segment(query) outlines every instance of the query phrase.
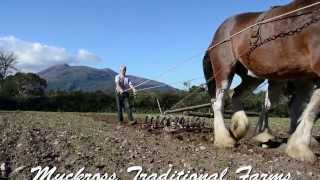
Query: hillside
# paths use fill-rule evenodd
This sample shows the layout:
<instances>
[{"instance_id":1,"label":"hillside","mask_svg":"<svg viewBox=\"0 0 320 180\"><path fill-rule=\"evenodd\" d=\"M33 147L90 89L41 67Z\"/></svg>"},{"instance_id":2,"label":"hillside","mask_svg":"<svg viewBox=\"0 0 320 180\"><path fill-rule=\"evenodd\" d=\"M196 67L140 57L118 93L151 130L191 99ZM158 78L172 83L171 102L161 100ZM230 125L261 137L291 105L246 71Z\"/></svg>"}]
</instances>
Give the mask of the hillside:
<instances>
[{"instance_id":1,"label":"hillside","mask_svg":"<svg viewBox=\"0 0 320 180\"><path fill-rule=\"evenodd\" d=\"M90 67L84 66L71 66L67 64L63 64L50 67L38 73L41 77L47 80L48 84L48 90L78 91L79 90L88 92L95 91L99 90L109 92L113 92L115 84L114 79L117 73L111 69L107 68L103 69L98 69ZM154 86L162 86L158 88L152 89L152 91L169 92L177 91L177 89L163 83L151 80L147 83L139 87L138 89L151 87ZM129 75L129 77L134 84L137 84L144 81L149 79L140 77Z\"/></svg>"}]
</instances>

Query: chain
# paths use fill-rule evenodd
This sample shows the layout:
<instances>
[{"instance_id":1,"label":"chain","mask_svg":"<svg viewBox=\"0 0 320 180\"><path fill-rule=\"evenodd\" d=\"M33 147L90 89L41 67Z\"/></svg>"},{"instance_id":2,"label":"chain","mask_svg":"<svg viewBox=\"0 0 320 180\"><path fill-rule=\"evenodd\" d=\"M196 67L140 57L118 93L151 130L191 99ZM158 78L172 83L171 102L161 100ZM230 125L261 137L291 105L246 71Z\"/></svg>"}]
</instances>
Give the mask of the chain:
<instances>
[{"instance_id":1,"label":"chain","mask_svg":"<svg viewBox=\"0 0 320 180\"><path fill-rule=\"evenodd\" d=\"M250 58L250 55L258 48L269 42L274 41L278 39L287 37L292 36L303 31L305 29L311 25L316 23L320 21L320 16L315 18L315 17L312 16L312 20L293 30L285 32L281 32L278 34L272 36L263 40L260 39L262 38L257 39L259 40L255 42L257 43L250 43L251 46L248 52L247 53L247 57ZM317 11L319 11L318 9ZM315 13L314 11L313 13Z\"/></svg>"}]
</instances>

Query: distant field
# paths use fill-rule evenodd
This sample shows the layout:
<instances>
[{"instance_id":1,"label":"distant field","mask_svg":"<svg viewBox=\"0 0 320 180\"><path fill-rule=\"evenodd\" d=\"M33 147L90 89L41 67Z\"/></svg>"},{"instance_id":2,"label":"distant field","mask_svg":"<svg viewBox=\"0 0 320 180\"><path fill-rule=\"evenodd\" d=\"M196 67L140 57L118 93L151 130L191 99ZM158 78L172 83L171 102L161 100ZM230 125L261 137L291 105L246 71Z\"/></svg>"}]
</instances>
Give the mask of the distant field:
<instances>
[{"instance_id":1,"label":"distant field","mask_svg":"<svg viewBox=\"0 0 320 180\"><path fill-rule=\"evenodd\" d=\"M125 172L127 168L134 165L144 166L146 172L165 172L170 166L176 170L189 170L193 172L207 171L211 173L220 171L228 167L230 171L229 175L230 179L236 178L235 170L244 165L252 165L255 172L278 173L290 172L295 179L320 179L320 159L314 164L307 164L293 160L285 155L282 149L263 149L249 139L250 132L248 137L241 141L238 147L231 149L218 149L213 146L213 134L209 132L196 132L188 131L176 133L167 133L160 129L154 130L144 127L141 120L136 126L125 125L119 128L116 122L116 114L110 113L74 113L52 112L0 112L0 165L5 162L9 165L11 170L9 174L10 179L31 179L30 168L37 166L57 166L60 172L74 172L85 166L87 172L115 172L122 179L132 179L133 175ZM288 118L271 118L270 124L274 134L283 138L287 137ZM314 145L313 150L320 155L320 145ZM140 120L144 118L145 114L136 114L135 117ZM313 134L319 135L319 122ZM252 131L257 118L252 118Z\"/></svg>"}]
</instances>

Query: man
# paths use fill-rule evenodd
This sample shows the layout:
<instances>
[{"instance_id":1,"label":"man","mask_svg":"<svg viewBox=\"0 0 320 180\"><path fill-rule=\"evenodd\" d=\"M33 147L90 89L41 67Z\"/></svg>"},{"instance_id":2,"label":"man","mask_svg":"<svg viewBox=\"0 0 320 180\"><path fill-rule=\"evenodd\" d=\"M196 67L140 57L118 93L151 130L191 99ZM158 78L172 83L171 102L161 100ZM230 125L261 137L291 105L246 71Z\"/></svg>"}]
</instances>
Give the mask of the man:
<instances>
[{"instance_id":1,"label":"man","mask_svg":"<svg viewBox=\"0 0 320 180\"><path fill-rule=\"evenodd\" d=\"M124 65L123 64L120 68L120 73L115 77L116 91L116 99L117 103L118 115L119 124L122 124L123 122L123 112L124 108L127 112L129 121L129 124L133 125L134 124L137 122L133 119L131 108L130 105L129 94L129 90L132 90L135 96L136 92L136 90L132 83L126 75L126 66Z\"/></svg>"}]
</instances>

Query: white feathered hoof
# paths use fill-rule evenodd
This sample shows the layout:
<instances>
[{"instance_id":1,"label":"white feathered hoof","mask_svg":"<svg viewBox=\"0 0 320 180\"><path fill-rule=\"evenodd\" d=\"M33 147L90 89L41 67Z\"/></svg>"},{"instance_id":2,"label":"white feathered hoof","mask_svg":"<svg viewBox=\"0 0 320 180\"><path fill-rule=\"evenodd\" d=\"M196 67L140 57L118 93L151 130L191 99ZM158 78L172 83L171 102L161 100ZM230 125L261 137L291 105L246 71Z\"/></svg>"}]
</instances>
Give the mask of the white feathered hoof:
<instances>
[{"instance_id":1,"label":"white feathered hoof","mask_svg":"<svg viewBox=\"0 0 320 180\"><path fill-rule=\"evenodd\" d=\"M248 131L249 129L249 121L244 111L239 111L233 114L231 121L230 130L233 136L238 140L244 137Z\"/></svg>"},{"instance_id":2,"label":"white feathered hoof","mask_svg":"<svg viewBox=\"0 0 320 180\"><path fill-rule=\"evenodd\" d=\"M265 130L261 133L260 133L257 135L253 137L253 140L257 142L264 143L268 142L269 141L274 139L275 137L270 133L268 129Z\"/></svg>"},{"instance_id":3,"label":"white feathered hoof","mask_svg":"<svg viewBox=\"0 0 320 180\"><path fill-rule=\"evenodd\" d=\"M216 135L215 138L214 142L214 146L218 148L231 148L235 147L236 143L236 140L232 138L228 132L226 134L222 135Z\"/></svg>"},{"instance_id":4,"label":"white feathered hoof","mask_svg":"<svg viewBox=\"0 0 320 180\"><path fill-rule=\"evenodd\" d=\"M312 152L308 146L302 143L296 143L291 137L286 148L286 151L287 155L295 159L300 161L304 161L312 163L315 161L316 161L316 157L313 152Z\"/></svg>"}]
</instances>

